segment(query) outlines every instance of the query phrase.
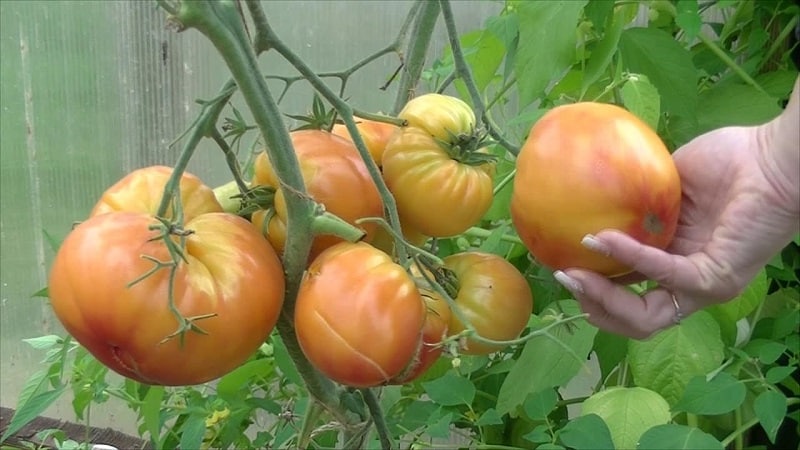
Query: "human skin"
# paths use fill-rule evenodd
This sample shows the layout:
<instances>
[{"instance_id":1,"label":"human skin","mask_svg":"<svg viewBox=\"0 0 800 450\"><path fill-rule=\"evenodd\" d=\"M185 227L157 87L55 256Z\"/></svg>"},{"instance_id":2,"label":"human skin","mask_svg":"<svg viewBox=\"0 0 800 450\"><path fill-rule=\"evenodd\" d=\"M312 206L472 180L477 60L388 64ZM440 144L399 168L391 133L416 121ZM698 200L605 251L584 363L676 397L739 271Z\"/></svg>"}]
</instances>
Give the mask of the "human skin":
<instances>
[{"instance_id":1,"label":"human skin","mask_svg":"<svg viewBox=\"0 0 800 450\"><path fill-rule=\"evenodd\" d=\"M774 255L780 252L800 230L800 77L796 80L787 108L772 121L758 126L720 128L699 136L676 151L673 156L682 184L682 204L678 227L673 242L664 250L644 245L617 230L607 230L583 237L582 244L590 249L609 256L634 269L634 274L614 280L590 271L574 268L554 272L555 278L572 293L589 316L588 321L603 330L641 340L677 322L673 294L683 317L712 304L725 302L737 296ZM640 296L627 289L626 284L649 279L657 282L659 287Z\"/></svg>"}]
</instances>

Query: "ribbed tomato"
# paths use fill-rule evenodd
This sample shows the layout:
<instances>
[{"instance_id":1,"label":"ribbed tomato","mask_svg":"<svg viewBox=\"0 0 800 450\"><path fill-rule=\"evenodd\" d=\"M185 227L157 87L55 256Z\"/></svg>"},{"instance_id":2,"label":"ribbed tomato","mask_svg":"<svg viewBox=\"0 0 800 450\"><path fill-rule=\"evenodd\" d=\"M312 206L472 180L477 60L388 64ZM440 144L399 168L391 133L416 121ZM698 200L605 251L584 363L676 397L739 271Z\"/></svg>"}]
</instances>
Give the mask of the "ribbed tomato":
<instances>
[{"instance_id":1,"label":"ribbed tomato","mask_svg":"<svg viewBox=\"0 0 800 450\"><path fill-rule=\"evenodd\" d=\"M533 127L518 157L511 203L511 215L519 236L536 259L552 269L585 268L610 276L623 275L631 270L611 259L583 247L580 240L587 234L593 234L605 229L618 229L649 245L663 249L670 243L676 230L681 198L680 178L670 154L656 133L630 112L616 105L586 102L557 107L545 114Z\"/></svg>"},{"instance_id":2,"label":"ribbed tomato","mask_svg":"<svg viewBox=\"0 0 800 450\"><path fill-rule=\"evenodd\" d=\"M423 299L413 280L403 267L393 262L388 255L366 243L351 243L343 242L333 246L322 252L309 266L301 283L296 302L294 321L298 340L305 355L318 370L338 383L356 387L368 387L389 383L409 366L420 347L426 312Z\"/></svg>"}]
</instances>

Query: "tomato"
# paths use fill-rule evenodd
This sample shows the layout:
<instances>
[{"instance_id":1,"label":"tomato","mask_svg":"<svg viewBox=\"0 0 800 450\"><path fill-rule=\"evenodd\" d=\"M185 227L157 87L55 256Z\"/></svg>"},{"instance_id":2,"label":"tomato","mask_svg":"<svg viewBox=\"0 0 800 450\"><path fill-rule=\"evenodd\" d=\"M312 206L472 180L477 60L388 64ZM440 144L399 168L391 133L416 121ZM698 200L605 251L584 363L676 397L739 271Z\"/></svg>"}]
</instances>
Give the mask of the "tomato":
<instances>
[{"instance_id":1,"label":"tomato","mask_svg":"<svg viewBox=\"0 0 800 450\"><path fill-rule=\"evenodd\" d=\"M444 259L444 267L452 272L457 279L458 291L453 298L457 307L481 337L501 341L516 339L526 326L533 309L533 298L529 285L524 277L511 263L496 255L478 252L464 252L449 256ZM461 353L475 355L486 354L503 349L502 347L479 342L469 338ZM449 335L455 335L465 330L465 326L461 321L457 313L452 312L449 325Z\"/></svg>"},{"instance_id":2,"label":"tomato","mask_svg":"<svg viewBox=\"0 0 800 450\"><path fill-rule=\"evenodd\" d=\"M89 217L115 211L126 211L148 213L152 215L156 214L160 205L166 183L172 174L173 169L165 166L150 166L132 171L106 190L91 211ZM211 188L207 186L197 177L184 171L179 183L182 208L185 222L201 214L212 212L221 212L222 208L216 198ZM172 219L172 204L165 215Z\"/></svg>"},{"instance_id":3,"label":"tomato","mask_svg":"<svg viewBox=\"0 0 800 450\"><path fill-rule=\"evenodd\" d=\"M377 165L380 166L383 154L386 146L392 136L400 128L395 125L388 123L356 118L356 126L370 154ZM330 132L347 139L352 140L349 132L344 124L335 124Z\"/></svg>"},{"instance_id":4,"label":"tomato","mask_svg":"<svg viewBox=\"0 0 800 450\"><path fill-rule=\"evenodd\" d=\"M193 323L204 332L185 331L182 344L179 335L166 339L178 329L178 321L168 307L170 267L162 267L138 282L132 283L155 268L155 261L171 261L167 248L158 231L148 227L159 222L151 215L135 212L112 212L91 217L73 229L61 245L50 270L49 293L54 312L69 333L101 362L121 375L143 383L159 385L192 385L218 378L237 367L256 351L275 326L283 301L284 281L281 264L275 251L252 224L237 216L224 213L206 213L187 221L184 228L193 231L185 237L184 261L179 263L175 272L173 294L176 309L186 318L214 314Z\"/></svg>"},{"instance_id":5,"label":"tomato","mask_svg":"<svg viewBox=\"0 0 800 450\"><path fill-rule=\"evenodd\" d=\"M586 249L579 243L584 236L609 228L622 230L646 245L664 248L670 243L676 230L681 198L680 178L670 154L655 132L631 113L615 105L585 102L557 107L545 114L533 127L519 154L511 202L511 217L520 237L535 258L541 263L553 269L577 267L593 270L609 276L623 275L631 270L609 258Z\"/></svg>"},{"instance_id":6,"label":"tomato","mask_svg":"<svg viewBox=\"0 0 800 450\"><path fill-rule=\"evenodd\" d=\"M480 220L492 203L494 165L486 161L479 164L464 163L455 158L423 128L405 127L390 141L383 156L383 176L388 188L394 194L399 214L409 226L426 236L441 237L453 236L463 232Z\"/></svg>"},{"instance_id":7,"label":"tomato","mask_svg":"<svg viewBox=\"0 0 800 450\"><path fill-rule=\"evenodd\" d=\"M350 243L344 242L328 248L311 263L304 276L297 295L294 318L297 337L304 354L318 370L338 383L356 387L367 387L386 384L403 372L412 361L420 346L426 311L422 297L412 277L385 253L365 243Z\"/></svg>"},{"instance_id":8,"label":"tomato","mask_svg":"<svg viewBox=\"0 0 800 450\"><path fill-rule=\"evenodd\" d=\"M436 362L443 352L442 341L446 338L451 314L450 308L445 300L435 292L427 289L421 289L421 293L424 300L427 311L422 332L422 344L415 359L397 379L393 380L393 384L403 384L413 381L421 376Z\"/></svg>"},{"instance_id":9,"label":"tomato","mask_svg":"<svg viewBox=\"0 0 800 450\"><path fill-rule=\"evenodd\" d=\"M455 97L434 93L428 93L411 99L397 116L407 121L409 127L422 129L439 141L452 142L457 135L469 135L473 133L476 127L476 119L473 111L470 106L463 101Z\"/></svg>"},{"instance_id":10,"label":"tomato","mask_svg":"<svg viewBox=\"0 0 800 450\"><path fill-rule=\"evenodd\" d=\"M291 133L292 142L298 159L307 191L314 200L324 205L327 211L355 225L357 219L368 217L383 217L383 204L377 188L355 146L348 140L324 131L316 130L300 130ZM283 190L266 154L262 152L255 160L253 186L264 185L276 188L274 203L274 215L262 210L252 214L252 222L260 229L265 231L268 239L279 252L283 252L287 232L286 228L287 214ZM309 259L313 258L326 248L343 240L333 235L322 235L314 238ZM373 222L358 225L367 232L366 242L371 239L376 226ZM267 217L270 221L265 224Z\"/></svg>"}]
</instances>

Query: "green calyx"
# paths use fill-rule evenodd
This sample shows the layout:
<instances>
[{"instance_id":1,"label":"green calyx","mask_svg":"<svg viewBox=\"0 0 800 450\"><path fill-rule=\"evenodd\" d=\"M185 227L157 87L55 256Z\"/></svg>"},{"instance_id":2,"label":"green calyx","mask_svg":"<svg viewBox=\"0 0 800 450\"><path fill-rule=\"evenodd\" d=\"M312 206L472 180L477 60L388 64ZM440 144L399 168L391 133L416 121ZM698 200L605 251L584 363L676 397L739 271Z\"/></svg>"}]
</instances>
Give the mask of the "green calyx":
<instances>
[{"instance_id":1,"label":"green calyx","mask_svg":"<svg viewBox=\"0 0 800 450\"><path fill-rule=\"evenodd\" d=\"M313 99L312 110L308 115L294 115L286 114L286 116L299 121L301 125L291 131L304 130L321 130L330 132L335 124L337 113L335 108L327 109L320 96L316 92Z\"/></svg>"},{"instance_id":2,"label":"green calyx","mask_svg":"<svg viewBox=\"0 0 800 450\"><path fill-rule=\"evenodd\" d=\"M240 207L237 213L240 216L249 218L256 211L269 209L273 206L276 189L270 186L260 185L252 188L247 191L232 197L240 199Z\"/></svg>"},{"instance_id":3,"label":"green calyx","mask_svg":"<svg viewBox=\"0 0 800 450\"><path fill-rule=\"evenodd\" d=\"M448 130L449 139L445 140L435 138L437 143L452 159L464 164L472 166L495 163L498 158L494 155L483 151L486 147L495 143L489 138L486 130L474 129L469 133L453 133Z\"/></svg>"}]
</instances>

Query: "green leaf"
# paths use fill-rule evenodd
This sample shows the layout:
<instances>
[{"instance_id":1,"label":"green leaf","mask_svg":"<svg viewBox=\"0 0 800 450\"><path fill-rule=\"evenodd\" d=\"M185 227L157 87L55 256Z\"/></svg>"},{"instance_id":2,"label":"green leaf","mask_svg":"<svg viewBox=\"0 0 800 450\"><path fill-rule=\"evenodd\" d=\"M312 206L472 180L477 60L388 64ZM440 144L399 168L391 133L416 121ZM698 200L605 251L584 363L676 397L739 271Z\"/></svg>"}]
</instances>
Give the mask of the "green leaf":
<instances>
[{"instance_id":1,"label":"green leaf","mask_svg":"<svg viewBox=\"0 0 800 450\"><path fill-rule=\"evenodd\" d=\"M303 381L294 364L281 338L274 332L272 336L273 348L273 353L275 364L281 372L288 380L294 384L302 386L303 385Z\"/></svg>"},{"instance_id":2,"label":"green leaf","mask_svg":"<svg viewBox=\"0 0 800 450\"><path fill-rule=\"evenodd\" d=\"M645 387L661 394L670 404L674 404L682 397L685 386L693 376L706 374L720 366L724 356L724 345L721 339L719 327L711 315L703 311L698 312L683 320L681 324L662 331L647 341L629 340L629 363L634 380L638 386Z\"/></svg>"},{"instance_id":3,"label":"green leaf","mask_svg":"<svg viewBox=\"0 0 800 450\"><path fill-rule=\"evenodd\" d=\"M604 420L607 425L616 448L623 449L634 449L640 437L645 431L654 426L668 423L671 419L669 406L666 400L656 392L640 387L613 387L594 394L584 401L581 415L595 414Z\"/></svg>"},{"instance_id":4,"label":"green leaf","mask_svg":"<svg viewBox=\"0 0 800 450\"><path fill-rule=\"evenodd\" d=\"M603 32L608 18L613 12L615 4L615 0L596 0L588 3L584 9L585 17L592 23L594 28L599 32Z\"/></svg>"},{"instance_id":5,"label":"green leaf","mask_svg":"<svg viewBox=\"0 0 800 450\"><path fill-rule=\"evenodd\" d=\"M623 13L614 14L612 23L601 40L593 48L590 56L587 61L582 81L580 98L583 98L589 87L601 77L608 67L617 51L618 43L626 22L623 18ZM598 4L608 4L613 10L613 2L607 1L605 2L590 2L589 5Z\"/></svg>"},{"instance_id":6,"label":"green leaf","mask_svg":"<svg viewBox=\"0 0 800 450\"><path fill-rule=\"evenodd\" d=\"M699 134L718 128L726 126L743 126L760 124L768 121L777 116L781 111L776 98L770 96L750 85L729 82L718 84L700 94L697 112L698 127L696 131Z\"/></svg>"},{"instance_id":7,"label":"green leaf","mask_svg":"<svg viewBox=\"0 0 800 450\"><path fill-rule=\"evenodd\" d=\"M766 341L763 346L760 347L758 354L758 358L762 363L767 364L772 364L787 350L787 346L781 343L773 341Z\"/></svg>"},{"instance_id":8,"label":"green leaf","mask_svg":"<svg viewBox=\"0 0 800 450\"><path fill-rule=\"evenodd\" d=\"M150 386L144 398L140 413L144 424L144 428L150 435L151 440L156 444L159 444L159 440L161 427L161 420L160 411L161 405L166 389L162 386Z\"/></svg>"},{"instance_id":9,"label":"green leaf","mask_svg":"<svg viewBox=\"0 0 800 450\"><path fill-rule=\"evenodd\" d=\"M453 413L447 413L440 418L437 422L427 425L426 434L434 438L446 438L450 437L451 433L451 425L453 418Z\"/></svg>"},{"instance_id":10,"label":"green leaf","mask_svg":"<svg viewBox=\"0 0 800 450\"><path fill-rule=\"evenodd\" d=\"M705 309L712 315L719 324L726 344L731 345L735 343L737 330L736 327L736 322L748 316L765 298L767 294L768 283L766 271L762 269L747 286L739 296L727 302L709 307Z\"/></svg>"},{"instance_id":11,"label":"green leaf","mask_svg":"<svg viewBox=\"0 0 800 450\"><path fill-rule=\"evenodd\" d=\"M558 436L561 442L570 449L579 450L610 449L615 447L612 438L609 428L600 416L591 413L574 418L571 420L559 431Z\"/></svg>"},{"instance_id":12,"label":"green leaf","mask_svg":"<svg viewBox=\"0 0 800 450\"><path fill-rule=\"evenodd\" d=\"M48 232L47 230L43 229L42 231L45 238L45 240L48 244L51 250L55 253L57 253L59 248L60 248L61 242Z\"/></svg>"},{"instance_id":13,"label":"green leaf","mask_svg":"<svg viewBox=\"0 0 800 450\"><path fill-rule=\"evenodd\" d=\"M543 443L550 442L552 438L547 425L538 425L532 430L521 437L533 443Z\"/></svg>"},{"instance_id":14,"label":"green leaf","mask_svg":"<svg viewBox=\"0 0 800 450\"><path fill-rule=\"evenodd\" d=\"M523 404L523 408L528 419L533 420L544 420L556 406L558 399L558 393L553 389L550 388L534 393L528 395Z\"/></svg>"},{"instance_id":15,"label":"green leaf","mask_svg":"<svg viewBox=\"0 0 800 450\"><path fill-rule=\"evenodd\" d=\"M786 397L780 391L772 390L767 390L759 394L756 398L753 405L755 414L764 430L772 443L775 444L776 435L785 416L787 411Z\"/></svg>"},{"instance_id":16,"label":"green leaf","mask_svg":"<svg viewBox=\"0 0 800 450\"><path fill-rule=\"evenodd\" d=\"M17 404L17 409L19 409L31 399L35 395L41 392L46 385L49 371L46 369L42 369L42 370L35 372L25 383L19 393Z\"/></svg>"},{"instance_id":17,"label":"green leaf","mask_svg":"<svg viewBox=\"0 0 800 450\"><path fill-rule=\"evenodd\" d=\"M464 57L471 70L475 84L479 92L483 93L496 74L497 70L504 59L505 53L503 42L492 33L486 30L477 30L460 36L460 40ZM461 96L471 103L471 97L462 79L457 79L455 85ZM449 47L446 51L450 53L449 57L452 59L452 51Z\"/></svg>"},{"instance_id":18,"label":"green leaf","mask_svg":"<svg viewBox=\"0 0 800 450\"><path fill-rule=\"evenodd\" d=\"M650 126L654 131L658 129L658 124L660 117L660 97L657 89L650 82L646 76L637 74L630 74L628 80L625 82L620 91L623 103L628 110Z\"/></svg>"},{"instance_id":19,"label":"green leaf","mask_svg":"<svg viewBox=\"0 0 800 450\"><path fill-rule=\"evenodd\" d=\"M456 374L455 372L451 371L436 380L422 383L422 385L428 395L434 402L444 406L469 405L473 402L476 391L474 384L469 380Z\"/></svg>"},{"instance_id":20,"label":"green leaf","mask_svg":"<svg viewBox=\"0 0 800 450\"><path fill-rule=\"evenodd\" d=\"M503 423L502 415L497 412L494 408L490 408L486 410L476 422L475 424L479 426L496 425Z\"/></svg>"},{"instance_id":21,"label":"green leaf","mask_svg":"<svg viewBox=\"0 0 800 450\"><path fill-rule=\"evenodd\" d=\"M48 335L44 336L36 337L34 338L22 339L22 341L32 346L33 348L41 350L44 349L49 349L55 346L63 343L63 339L57 335Z\"/></svg>"},{"instance_id":22,"label":"green leaf","mask_svg":"<svg viewBox=\"0 0 800 450\"><path fill-rule=\"evenodd\" d=\"M562 0L560 1L518 2L516 10L519 20L519 42L517 50L515 67L521 107L525 107L542 95L549 84L562 74L573 64L577 39L575 30L582 10L588 1Z\"/></svg>"},{"instance_id":23,"label":"green leaf","mask_svg":"<svg viewBox=\"0 0 800 450\"><path fill-rule=\"evenodd\" d=\"M697 90L696 85L697 73L692 61L691 54L667 32L653 28L630 28L623 31L619 41L619 50L625 70L631 73L644 74L662 95L662 110L672 114L694 118L697 106Z\"/></svg>"},{"instance_id":24,"label":"green leaf","mask_svg":"<svg viewBox=\"0 0 800 450\"><path fill-rule=\"evenodd\" d=\"M414 431L422 427L426 427L435 420L439 420L439 415L434 418L434 414L441 409L436 404L430 401L414 400L405 408L399 425L405 429L410 431Z\"/></svg>"},{"instance_id":25,"label":"green leaf","mask_svg":"<svg viewBox=\"0 0 800 450\"><path fill-rule=\"evenodd\" d=\"M581 369L586 367L585 361L591 349L597 329L582 319L550 329L549 335L538 336L527 341L517 361L502 384L498 396L497 409L502 415L515 409L524 401L528 394L559 386L573 378ZM582 313L576 301L570 300L562 300L557 303L568 317ZM549 314L555 315L554 305L550 305L539 317L542 318Z\"/></svg>"},{"instance_id":26,"label":"green leaf","mask_svg":"<svg viewBox=\"0 0 800 450\"><path fill-rule=\"evenodd\" d=\"M676 6L677 14L675 20L676 24L684 30L688 41L692 41L697 35L699 33L702 26L702 19L699 13L697 0L678 0Z\"/></svg>"},{"instance_id":27,"label":"green leaf","mask_svg":"<svg viewBox=\"0 0 800 450\"><path fill-rule=\"evenodd\" d=\"M42 413L60 397L66 391L66 385L57 389L41 392L30 397L24 403L19 405L5 431L0 438L0 442L4 442L9 437L13 435L23 427Z\"/></svg>"},{"instance_id":28,"label":"green leaf","mask_svg":"<svg viewBox=\"0 0 800 450\"><path fill-rule=\"evenodd\" d=\"M563 446L549 442L540 445L536 447L537 449L538 450L566 450Z\"/></svg>"},{"instance_id":29,"label":"green leaf","mask_svg":"<svg viewBox=\"0 0 800 450\"><path fill-rule=\"evenodd\" d=\"M765 375L765 378L769 383L776 384L782 381L791 375L796 369L796 367L779 366L777 367L773 367L768 370Z\"/></svg>"},{"instance_id":30,"label":"green leaf","mask_svg":"<svg viewBox=\"0 0 800 450\"><path fill-rule=\"evenodd\" d=\"M642 435L636 450L661 450L665 449L682 450L724 450L723 444L711 435L704 432L697 428L674 424L666 424L653 427L648 430Z\"/></svg>"},{"instance_id":31,"label":"green leaf","mask_svg":"<svg viewBox=\"0 0 800 450\"><path fill-rule=\"evenodd\" d=\"M254 378L264 378L271 374L273 370L272 361L265 358L260 358L248 362L232 371L221 378L218 383L216 390L219 397L231 402L241 398L241 391L244 389L249 389L249 381Z\"/></svg>"},{"instance_id":32,"label":"green leaf","mask_svg":"<svg viewBox=\"0 0 800 450\"><path fill-rule=\"evenodd\" d=\"M203 440L205 432L205 414L191 414L181 427L180 446L181 449L199 449Z\"/></svg>"},{"instance_id":33,"label":"green leaf","mask_svg":"<svg viewBox=\"0 0 800 450\"><path fill-rule=\"evenodd\" d=\"M720 372L717 376L710 380L701 375L691 379L687 385L682 397L673 408L673 412L684 411L692 414L703 415L718 415L732 411L741 405L745 398L747 390L744 383L726 372Z\"/></svg>"},{"instance_id":34,"label":"green leaf","mask_svg":"<svg viewBox=\"0 0 800 450\"><path fill-rule=\"evenodd\" d=\"M49 298L49 288L46 286L37 291L32 294L31 295L32 298L38 298L36 297L43 298Z\"/></svg>"},{"instance_id":35,"label":"green leaf","mask_svg":"<svg viewBox=\"0 0 800 450\"><path fill-rule=\"evenodd\" d=\"M601 372L601 379L605 380L609 375L627 355L628 347L628 338L623 336L607 332L601 330L596 335L593 348L597 356Z\"/></svg>"}]
</instances>

